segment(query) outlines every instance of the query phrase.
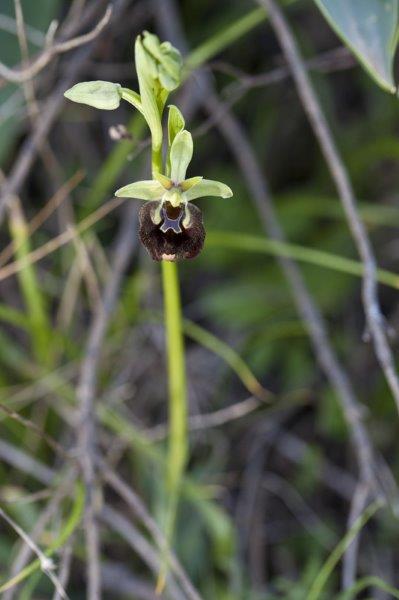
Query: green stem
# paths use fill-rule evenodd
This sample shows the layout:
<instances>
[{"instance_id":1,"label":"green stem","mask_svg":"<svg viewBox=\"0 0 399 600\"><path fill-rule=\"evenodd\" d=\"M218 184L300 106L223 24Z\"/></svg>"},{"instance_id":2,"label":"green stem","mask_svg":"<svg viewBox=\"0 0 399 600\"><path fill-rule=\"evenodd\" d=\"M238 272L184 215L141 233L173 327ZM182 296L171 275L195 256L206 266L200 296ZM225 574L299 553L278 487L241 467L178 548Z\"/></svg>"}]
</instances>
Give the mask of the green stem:
<instances>
[{"instance_id":1,"label":"green stem","mask_svg":"<svg viewBox=\"0 0 399 600\"><path fill-rule=\"evenodd\" d=\"M169 428L170 432L168 466L168 488L172 496L178 493L187 456L187 408L185 360L182 317L178 271L176 263L168 261L162 261L162 266L164 301L164 309L166 333L168 376L169 404Z\"/></svg>"},{"instance_id":2,"label":"green stem","mask_svg":"<svg viewBox=\"0 0 399 600\"><path fill-rule=\"evenodd\" d=\"M153 145L152 148L152 170L153 174L156 173L161 173L162 171L162 146L156 149Z\"/></svg>"},{"instance_id":3,"label":"green stem","mask_svg":"<svg viewBox=\"0 0 399 600\"><path fill-rule=\"evenodd\" d=\"M162 261L162 267L164 302L168 375L169 407L169 440L167 464L167 488L168 498L166 507L164 531L167 544L162 550L161 566L157 584L157 592L161 593L165 585L168 566L168 548L172 545L173 533L187 456L187 403L184 343L182 327L182 317L178 271L176 263L168 261Z\"/></svg>"},{"instance_id":4,"label":"green stem","mask_svg":"<svg viewBox=\"0 0 399 600\"><path fill-rule=\"evenodd\" d=\"M187 398L184 342L180 290L177 264L173 262L162 260L162 272L164 303L164 316L165 322L169 404L169 442L168 451L166 485L168 497L166 508L164 529L167 546L162 550L160 571L157 584L157 592L161 592L165 585L168 566L168 549L172 542L174 526L187 456ZM152 173L162 172L162 147L157 148L152 145Z\"/></svg>"}]
</instances>

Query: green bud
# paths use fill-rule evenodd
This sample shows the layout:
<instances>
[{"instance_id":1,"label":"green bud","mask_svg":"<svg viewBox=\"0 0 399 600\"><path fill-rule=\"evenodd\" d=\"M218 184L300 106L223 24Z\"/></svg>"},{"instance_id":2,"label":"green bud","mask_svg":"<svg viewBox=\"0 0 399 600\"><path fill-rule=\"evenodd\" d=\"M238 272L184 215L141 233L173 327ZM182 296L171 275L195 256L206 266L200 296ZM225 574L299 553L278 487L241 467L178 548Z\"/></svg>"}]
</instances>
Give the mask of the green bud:
<instances>
[{"instance_id":1,"label":"green bud","mask_svg":"<svg viewBox=\"0 0 399 600\"><path fill-rule=\"evenodd\" d=\"M151 64L152 76L158 79L163 88L170 92L177 88L180 84L181 80L182 63L182 59L179 51L168 42L160 43L159 38L155 35L145 31L142 40L143 46L151 59Z\"/></svg>"}]
</instances>

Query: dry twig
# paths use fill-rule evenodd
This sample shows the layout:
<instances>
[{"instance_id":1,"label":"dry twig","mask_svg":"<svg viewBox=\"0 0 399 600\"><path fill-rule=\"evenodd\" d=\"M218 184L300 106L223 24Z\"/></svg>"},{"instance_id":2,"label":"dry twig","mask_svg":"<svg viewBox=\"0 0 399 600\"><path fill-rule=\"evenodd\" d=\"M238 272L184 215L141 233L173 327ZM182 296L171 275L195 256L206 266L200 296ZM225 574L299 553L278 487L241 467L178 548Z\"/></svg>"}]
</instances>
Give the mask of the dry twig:
<instances>
[{"instance_id":1,"label":"dry twig","mask_svg":"<svg viewBox=\"0 0 399 600\"><path fill-rule=\"evenodd\" d=\"M89 32L66 41L55 43L45 48L35 59L31 64L26 67L21 67L17 69L13 69L8 67L0 62L0 77L12 83L22 83L32 79L45 68L54 57L69 51L85 44L95 39L103 30L110 21L112 13L112 7L108 6L106 12L96 26Z\"/></svg>"}]
</instances>

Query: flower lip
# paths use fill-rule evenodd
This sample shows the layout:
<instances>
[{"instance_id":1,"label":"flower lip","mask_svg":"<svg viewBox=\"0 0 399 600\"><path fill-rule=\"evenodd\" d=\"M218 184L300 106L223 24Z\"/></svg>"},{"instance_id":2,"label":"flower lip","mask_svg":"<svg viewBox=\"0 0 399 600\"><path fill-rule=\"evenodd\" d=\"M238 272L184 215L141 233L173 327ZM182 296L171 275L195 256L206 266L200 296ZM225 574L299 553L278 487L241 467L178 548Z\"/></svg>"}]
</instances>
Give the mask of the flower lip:
<instances>
[{"instance_id":1,"label":"flower lip","mask_svg":"<svg viewBox=\"0 0 399 600\"><path fill-rule=\"evenodd\" d=\"M158 261L162 260L175 261L193 258L198 255L204 245L205 233L202 218L202 214L199 208L192 204L174 208L166 203L160 207L160 201L150 201L141 206L139 214L139 221L140 225L139 232L140 239L143 244L153 259ZM179 221L172 227L167 227L166 233L162 228L165 223L163 210L165 210L168 221ZM159 210L160 220L154 218ZM178 225L180 232L175 231Z\"/></svg>"},{"instance_id":2,"label":"flower lip","mask_svg":"<svg viewBox=\"0 0 399 600\"><path fill-rule=\"evenodd\" d=\"M163 220L160 230L165 233L171 230L172 231L178 234L182 233L181 225L181 221L184 215L184 211L181 206L176 207L172 206L168 201L162 208L161 213Z\"/></svg>"}]
</instances>

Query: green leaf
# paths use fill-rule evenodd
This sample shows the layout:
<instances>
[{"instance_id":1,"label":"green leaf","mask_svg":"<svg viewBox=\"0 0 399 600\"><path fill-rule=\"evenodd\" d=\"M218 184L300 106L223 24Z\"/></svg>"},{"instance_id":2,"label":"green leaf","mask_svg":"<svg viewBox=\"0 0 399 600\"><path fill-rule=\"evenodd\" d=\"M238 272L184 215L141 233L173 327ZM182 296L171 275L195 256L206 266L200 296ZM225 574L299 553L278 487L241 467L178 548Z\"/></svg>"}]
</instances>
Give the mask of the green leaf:
<instances>
[{"instance_id":1,"label":"green leaf","mask_svg":"<svg viewBox=\"0 0 399 600\"><path fill-rule=\"evenodd\" d=\"M101 81L93 81L89 82L82 82L75 85L64 93L64 96L71 101L88 105L103 110L113 110L119 107L121 96L121 85L116 83Z\"/></svg>"},{"instance_id":2,"label":"green leaf","mask_svg":"<svg viewBox=\"0 0 399 600\"><path fill-rule=\"evenodd\" d=\"M185 193L186 200L192 200L200 197L209 196L218 196L224 198L232 197L233 193L230 187L220 182L211 180L203 179L202 181L190 189Z\"/></svg>"},{"instance_id":3,"label":"green leaf","mask_svg":"<svg viewBox=\"0 0 399 600\"><path fill-rule=\"evenodd\" d=\"M314 0L329 23L336 33L353 52L369 73L382 88L392 93L396 92L396 87L393 77L393 60L397 43L396 36L398 24L398 0Z\"/></svg>"},{"instance_id":4,"label":"green leaf","mask_svg":"<svg viewBox=\"0 0 399 600\"><path fill-rule=\"evenodd\" d=\"M151 180L145 181L140 181L129 184L119 189L115 192L115 196L119 197L123 197L139 199L146 200L160 200L165 192L165 190L161 184L157 181Z\"/></svg>"},{"instance_id":5,"label":"green leaf","mask_svg":"<svg viewBox=\"0 0 399 600\"><path fill-rule=\"evenodd\" d=\"M170 153L171 171L171 178L175 183L182 182L185 178L188 166L191 161L193 153L193 143L191 134L187 130L183 130L176 135L176 136L171 147Z\"/></svg>"}]
</instances>

